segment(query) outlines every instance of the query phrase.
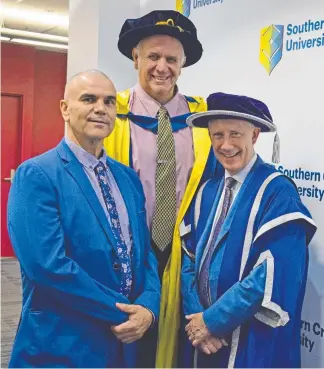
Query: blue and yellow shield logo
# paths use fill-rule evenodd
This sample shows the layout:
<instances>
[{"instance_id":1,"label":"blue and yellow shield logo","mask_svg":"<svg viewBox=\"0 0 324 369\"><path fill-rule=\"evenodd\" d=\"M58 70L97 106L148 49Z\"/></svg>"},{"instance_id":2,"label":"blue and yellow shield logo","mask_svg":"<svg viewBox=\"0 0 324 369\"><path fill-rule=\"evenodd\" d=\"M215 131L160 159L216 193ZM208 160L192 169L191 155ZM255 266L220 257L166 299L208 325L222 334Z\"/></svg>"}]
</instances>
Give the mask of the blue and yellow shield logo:
<instances>
[{"instance_id":1,"label":"blue and yellow shield logo","mask_svg":"<svg viewBox=\"0 0 324 369\"><path fill-rule=\"evenodd\" d=\"M191 0L176 0L176 10L183 14L184 16L189 17L190 13L191 4Z\"/></svg>"},{"instance_id":2,"label":"blue and yellow shield logo","mask_svg":"<svg viewBox=\"0 0 324 369\"><path fill-rule=\"evenodd\" d=\"M266 27L261 30L260 45L260 52L259 59L260 57L260 62L267 71L269 76L273 70L282 58L284 26L282 25L272 25Z\"/></svg>"}]
</instances>

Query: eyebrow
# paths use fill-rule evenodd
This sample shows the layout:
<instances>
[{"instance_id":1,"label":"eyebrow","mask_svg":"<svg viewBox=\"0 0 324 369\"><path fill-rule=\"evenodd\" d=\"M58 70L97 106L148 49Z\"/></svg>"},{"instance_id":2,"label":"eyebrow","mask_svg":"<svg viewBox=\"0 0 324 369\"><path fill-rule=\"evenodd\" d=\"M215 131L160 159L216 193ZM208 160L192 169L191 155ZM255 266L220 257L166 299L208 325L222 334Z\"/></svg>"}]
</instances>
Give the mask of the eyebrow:
<instances>
[{"instance_id":1,"label":"eyebrow","mask_svg":"<svg viewBox=\"0 0 324 369\"><path fill-rule=\"evenodd\" d=\"M93 98L97 98L97 95L88 93L85 93L81 95L80 98L80 99L88 97ZM108 99L115 101L116 101L116 96L114 95L106 95L104 98L105 100Z\"/></svg>"},{"instance_id":2,"label":"eyebrow","mask_svg":"<svg viewBox=\"0 0 324 369\"><path fill-rule=\"evenodd\" d=\"M156 55L161 57L162 56L162 53L157 51L148 51L146 55L148 56L152 55ZM174 55L166 54L168 55L163 55L166 58L170 58L179 59L179 57L175 55Z\"/></svg>"},{"instance_id":3,"label":"eyebrow","mask_svg":"<svg viewBox=\"0 0 324 369\"><path fill-rule=\"evenodd\" d=\"M238 130L233 130L235 129L229 131L230 135L232 133L241 133L242 135L242 132ZM213 135L218 134L223 134L224 132L220 130L218 130L212 133Z\"/></svg>"},{"instance_id":4,"label":"eyebrow","mask_svg":"<svg viewBox=\"0 0 324 369\"><path fill-rule=\"evenodd\" d=\"M109 95L105 96L105 99L109 99L115 101L116 101L116 96L112 95Z\"/></svg>"},{"instance_id":5,"label":"eyebrow","mask_svg":"<svg viewBox=\"0 0 324 369\"><path fill-rule=\"evenodd\" d=\"M145 57L156 56L161 57L162 54L160 52L148 51L145 55Z\"/></svg>"},{"instance_id":6,"label":"eyebrow","mask_svg":"<svg viewBox=\"0 0 324 369\"><path fill-rule=\"evenodd\" d=\"M81 99L88 97L95 98L96 96L96 95L88 93L85 93L81 95L80 98Z\"/></svg>"}]
</instances>

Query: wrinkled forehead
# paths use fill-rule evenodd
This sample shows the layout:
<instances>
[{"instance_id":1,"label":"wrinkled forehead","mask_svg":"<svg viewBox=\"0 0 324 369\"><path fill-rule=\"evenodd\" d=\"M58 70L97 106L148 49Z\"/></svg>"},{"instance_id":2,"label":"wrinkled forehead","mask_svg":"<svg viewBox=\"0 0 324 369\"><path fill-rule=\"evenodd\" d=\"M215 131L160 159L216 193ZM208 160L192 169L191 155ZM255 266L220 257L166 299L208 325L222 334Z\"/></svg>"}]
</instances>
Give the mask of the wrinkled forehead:
<instances>
[{"instance_id":1,"label":"wrinkled forehead","mask_svg":"<svg viewBox=\"0 0 324 369\"><path fill-rule=\"evenodd\" d=\"M154 52L154 51L162 53L172 54L177 55L175 54L180 54L180 55L184 53L184 50L182 45L180 41L175 38L171 37L167 35L155 35L144 39L140 42L140 46L142 47L145 52Z\"/></svg>"},{"instance_id":2,"label":"wrinkled forehead","mask_svg":"<svg viewBox=\"0 0 324 369\"><path fill-rule=\"evenodd\" d=\"M98 74L94 74L90 75L85 74L79 76L72 81L67 87L67 96L70 98L77 98L82 95L85 94L100 96L116 96L116 92L115 88L113 84L109 79L102 75Z\"/></svg>"},{"instance_id":3,"label":"wrinkled forehead","mask_svg":"<svg viewBox=\"0 0 324 369\"><path fill-rule=\"evenodd\" d=\"M253 125L249 122L245 120L239 119L211 119L209 122L208 126L210 131L214 131L218 130L225 131L229 131L233 130L240 131L245 131L253 128Z\"/></svg>"}]
</instances>

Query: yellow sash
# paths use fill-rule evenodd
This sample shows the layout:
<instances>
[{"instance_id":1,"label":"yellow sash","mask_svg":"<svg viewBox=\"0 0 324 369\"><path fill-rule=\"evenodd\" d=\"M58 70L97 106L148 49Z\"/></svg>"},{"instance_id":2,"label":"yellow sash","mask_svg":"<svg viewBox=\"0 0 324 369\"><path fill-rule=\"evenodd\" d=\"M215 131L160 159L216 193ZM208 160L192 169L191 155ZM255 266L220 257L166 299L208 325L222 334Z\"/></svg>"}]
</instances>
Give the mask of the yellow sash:
<instances>
[{"instance_id":1,"label":"yellow sash","mask_svg":"<svg viewBox=\"0 0 324 369\"><path fill-rule=\"evenodd\" d=\"M128 119L124 119L116 118L115 125L113 132L104 141L104 146L106 150L107 155L120 162L128 166L129 166L129 160L130 138L130 125ZM130 89L122 92L117 93L117 110L118 114L126 114L130 111L128 105L130 94Z\"/></svg>"},{"instance_id":2,"label":"yellow sash","mask_svg":"<svg viewBox=\"0 0 324 369\"><path fill-rule=\"evenodd\" d=\"M206 164L210 148L210 139L207 129L193 128L193 137L195 160L191 174L178 214L175 228L171 255L163 275L161 305L159 320L159 326L158 347L156 361L156 367L161 368L166 368L175 367L177 362L177 356L178 334L180 322L180 287L181 265L181 242L179 230L180 225L196 191ZM124 164L129 166L130 132L130 125L128 119L123 119L117 118L114 130L110 136L105 140L104 145L108 155ZM117 111L121 114L125 114L130 110L128 105L130 94L130 89L117 94ZM200 97L194 97L195 102L187 102L191 113L206 111L207 107L206 102Z\"/></svg>"}]
</instances>

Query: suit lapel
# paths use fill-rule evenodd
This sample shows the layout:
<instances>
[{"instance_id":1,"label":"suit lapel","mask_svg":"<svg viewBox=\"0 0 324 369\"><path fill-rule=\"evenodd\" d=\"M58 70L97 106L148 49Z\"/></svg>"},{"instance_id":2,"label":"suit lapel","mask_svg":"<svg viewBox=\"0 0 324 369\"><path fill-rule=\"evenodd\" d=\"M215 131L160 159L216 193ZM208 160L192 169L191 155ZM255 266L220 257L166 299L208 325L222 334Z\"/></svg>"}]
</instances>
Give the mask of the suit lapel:
<instances>
[{"instance_id":1,"label":"suit lapel","mask_svg":"<svg viewBox=\"0 0 324 369\"><path fill-rule=\"evenodd\" d=\"M255 171L255 167L259 165L259 161L258 160L247 176L239 191L238 195L237 195L231 208L222 226L217 238L213 253L215 253L221 243L227 235L231 227L231 225L237 211L241 206L243 201L249 196L246 192L246 189L250 182L253 177ZM209 247L213 247L213 245L207 244L207 247L205 247L202 258L200 263L200 267L201 267L208 251ZM214 219L218 205L218 200L217 205L213 213L213 219ZM212 227L209 234L211 235L213 231ZM223 190L224 185L219 187Z\"/></svg>"},{"instance_id":2,"label":"suit lapel","mask_svg":"<svg viewBox=\"0 0 324 369\"><path fill-rule=\"evenodd\" d=\"M231 227L231 224L236 213L239 208L240 210L243 201L249 197L249 194L246 194L246 189L250 182L253 177L253 175L255 171L255 166L258 165L258 160L251 169L249 173L245 179L240 189L238 194L235 199L233 204L227 216L218 236L216 243L216 248L218 245L228 232Z\"/></svg>"},{"instance_id":3,"label":"suit lapel","mask_svg":"<svg viewBox=\"0 0 324 369\"><path fill-rule=\"evenodd\" d=\"M80 163L74 155L67 145L63 139L60 144L57 146L57 150L62 159L65 170L72 176L84 195L98 220L106 235L112 245L116 249L117 245L105 213L99 200L89 180Z\"/></svg>"},{"instance_id":4,"label":"suit lapel","mask_svg":"<svg viewBox=\"0 0 324 369\"><path fill-rule=\"evenodd\" d=\"M197 263L198 271L200 274L200 270L205 258L210 245L209 241L212 236L213 226L215 217L219 202L220 201L224 185L224 178L222 178L219 184L216 188L216 194L209 191L205 194L208 196L214 197L214 202L212 208L208 217L206 226L199 240L197 247ZM215 190L211 186L211 191Z\"/></svg>"}]
</instances>

